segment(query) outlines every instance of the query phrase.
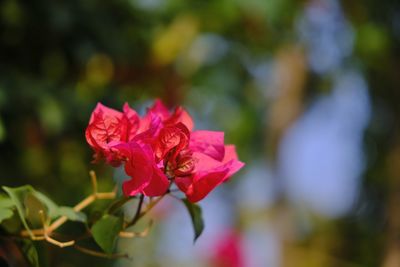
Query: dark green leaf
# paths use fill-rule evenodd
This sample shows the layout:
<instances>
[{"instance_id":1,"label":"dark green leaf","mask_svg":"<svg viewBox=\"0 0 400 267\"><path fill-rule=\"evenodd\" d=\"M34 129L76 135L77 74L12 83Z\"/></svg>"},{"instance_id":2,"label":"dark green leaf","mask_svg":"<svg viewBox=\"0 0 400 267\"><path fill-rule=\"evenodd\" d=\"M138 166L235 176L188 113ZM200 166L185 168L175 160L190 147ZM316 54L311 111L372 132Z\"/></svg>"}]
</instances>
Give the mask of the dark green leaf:
<instances>
[{"instance_id":1,"label":"dark green leaf","mask_svg":"<svg viewBox=\"0 0 400 267\"><path fill-rule=\"evenodd\" d=\"M204 224L202 216L202 211L200 206L196 204L192 203L186 199L182 199L182 200L186 207L190 215L195 234L194 239L194 243L197 239L202 233L204 229Z\"/></svg>"},{"instance_id":2,"label":"dark green leaf","mask_svg":"<svg viewBox=\"0 0 400 267\"><path fill-rule=\"evenodd\" d=\"M1 228L5 230L6 232L15 234L21 231L23 227L21 220L18 214L19 213L17 213L13 211L13 215L9 218L2 221L1 224Z\"/></svg>"},{"instance_id":3,"label":"dark green leaf","mask_svg":"<svg viewBox=\"0 0 400 267\"><path fill-rule=\"evenodd\" d=\"M25 198L28 193L32 193L34 191L32 187L28 185L27 185L15 188L13 188L2 186L3 190L8 194L14 203L17 209L17 211L22 222L25 228L29 233L32 238L34 236L33 235L31 231L25 218L25 211L24 202Z\"/></svg>"},{"instance_id":4,"label":"dark green leaf","mask_svg":"<svg viewBox=\"0 0 400 267\"><path fill-rule=\"evenodd\" d=\"M116 240L120 231L122 230L122 226L123 222L122 218L110 215L105 215L93 225L91 229L94 239L97 243L106 253L110 254L113 252Z\"/></svg>"},{"instance_id":5,"label":"dark green leaf","mask_svg":"<svg viewBox=\"0 0 400 267\"><path fill-rule=\"evenodd\" d=\"M25 219L29 222L31 227L41 227L43 223L42 220L42 215L38 212L43 210L44 214L44 218L47 218L48 210L46 206L35 196L33 192L27 192L24 199L23 203L25 212Z\"/></svg>"},{"instance_id":6,"label":"dark green leaf","mask_svg":"<svg viewBox=\"0 0 400 267\"><path fill-rule=\"evenodd\" d=\"M12 199L4 194L0 194L0 208L11 208L15 206L15 205Z\"/></svg>"},{"instance_id":7,"label":"dark green leaf","mask_svg":"<svg viewBox=\"0 0 400 267\"><path fill-rule=\"evenodd\" d=\"M38 254L36 249L32 241L27 239L23 239L22 241L21 248L26 258L32 267L39 267Z\"/></svg>"},{"instance_id":8,"label":"dark green leaf","mask_svg":"<svg viewBox=\"0 0 400 267\"><path fill-rule=\"evenodd\" d=\"M83 222L83 223L87 222L87 218L85 214L82 212L78 212L73 210L73 208L69 207L62 206L57 209L57 214L60 216L66 216L69 220L74 221Z\"/></svg>"},{"instance_id":9,"label":"dark green leaf","mask_svg":"<svg viewBox=\"0 0 400 267\"><path fill-rule=\"evenodd\" d=\"M4 220L11 218L13 216L13 212L12 208L15 206L13 201L7 196L3 194L0 194L0 223Z\"/></svg>"},{"instance_id":10,"label":"dark green leaf","mask_svg":"<svg viewBox=\"0 0 400 267\"><path fill-rule=\"evenodd\" d=\"M52 219L62 216L66 216L69 220L73 221L86 222L87 220L85 213L74 211L73 208L64 206L59 206L49 198L45 195L40 192L36 191L35 190L34 194L42 203L46 205L48 212L48 216Z\"/></svg>"},{"instance_id":11,"label":"dark green leaf","mask_svg":"<svg viewBox=\"0 0 400 267\"><path fill-rule=\"evenodd\" d=\"M4 220L11 218L13 215L13 211L11 209L5 208L0 208L0 223Z\"/></svg>"},{"instance_id":12,"label":"dark green leaf","mask_svg":"<svg viewBox=\"0 0 400 267\"><path fill-rule=\"evenodd\" d=\"M59 216L58 211L58 205L45 195L42 193L35 190L32 193L38 200L46 206L46 208L47 216L48 216L53 219L54 218L58 216Z\"/></svg>"}]
</instances>

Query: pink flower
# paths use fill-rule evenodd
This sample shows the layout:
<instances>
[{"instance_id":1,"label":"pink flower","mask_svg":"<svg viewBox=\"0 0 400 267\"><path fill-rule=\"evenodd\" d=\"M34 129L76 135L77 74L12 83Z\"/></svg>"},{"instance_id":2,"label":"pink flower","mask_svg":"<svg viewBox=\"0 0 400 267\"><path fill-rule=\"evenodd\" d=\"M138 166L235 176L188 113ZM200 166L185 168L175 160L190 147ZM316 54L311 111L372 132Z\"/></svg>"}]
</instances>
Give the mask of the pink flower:
<instances>
[{"instance_id":1,"label":"pink flower","mask_svg":"<svg viewBox=\"0 0 400 267\"><path fill-rule=\"evenodd\" d=\"M242 247L242 239L240 235L236 232L232 230L229 230L222 234L218 239L218 241L213 251L211 259L212 266L219 267L245 267L245 262Z\"/></svg>"},{"instance_id":2,"label":"pink flower","mask_svg":"<svg viewBox=\"0 0 400 267\"><path fill-rule=\"evenodd\" d=\"M123 107L123 112L108 108L99 103L93 112L86 131L86 139L95 152L95 159L105 158L106 162L114 167L124 163L125 172L132 178L123 184L123 193L130 196L141 193L147 196L158 196L166 193L171 183L175 182L179 189L185 193L189 201L194 202L200 201L217 186L226 181L235 173L245 165L238 160L234 145L224 145L224 133L209 131L193 131L193 121L188 113L182 107L178 107L171 113L160 100L156 100L153 106L147 110L145 116L141 117L125 103Z\"/></svg>"},{"instance_id":3,"label":"pink flower","mask_svg":"<svg viewBox=\"0 0 400 267\"><path fill-rule=\"evenodd\" d=\"M204 153L198 152L194 152L192 157L195 162L194 169L190 175L182 177L176 176L175 182L180 190L184 192L188 200L192 202L198 202L210 193L215 187L228 180L231 176L242 168L245 164L238 160L234 145L226 145L224 151L224 157L221 162Z\"/></svg>"}]
</instances>

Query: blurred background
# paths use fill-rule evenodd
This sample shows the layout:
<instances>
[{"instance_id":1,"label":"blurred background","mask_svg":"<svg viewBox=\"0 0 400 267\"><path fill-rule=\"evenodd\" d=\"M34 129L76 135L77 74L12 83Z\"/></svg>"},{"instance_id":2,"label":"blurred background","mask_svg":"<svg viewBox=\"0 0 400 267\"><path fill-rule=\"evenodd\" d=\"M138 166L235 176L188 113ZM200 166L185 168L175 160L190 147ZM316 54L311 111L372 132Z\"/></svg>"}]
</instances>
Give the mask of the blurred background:
<instances>
[{"instance_id":1,"label":"blurred background","mask_svg":"<svg viewBox=\"0 0 400 267\"><path fill-rule=\"evenodd\" d=\"M43 1L2 0L0 6L0 185L16 186L31 184L63 205L74 205L90 192L89 169L97 170L101 190L110 190L119 174L108 167L91 164L92 152L85 141L84 132L91 112L98 101L119 110L125 101L142 112L157 98L162 98L169 106L184 105L195 119L196 128L224 131L228 143L236 144L240 159L248 164L231 181L215 190L201 204L206 226L204 233L194 245L190 219L182 204L173 199L165 199L153 214L157 223L146 239L119 240L119 250L130 254L132 259L109 260L94 258L68 248L62 249L39 242L41 266L119 266L304 267L399 267L400 261L400 1L278 0L189 0Z\"/></svg>"}]
</instances>

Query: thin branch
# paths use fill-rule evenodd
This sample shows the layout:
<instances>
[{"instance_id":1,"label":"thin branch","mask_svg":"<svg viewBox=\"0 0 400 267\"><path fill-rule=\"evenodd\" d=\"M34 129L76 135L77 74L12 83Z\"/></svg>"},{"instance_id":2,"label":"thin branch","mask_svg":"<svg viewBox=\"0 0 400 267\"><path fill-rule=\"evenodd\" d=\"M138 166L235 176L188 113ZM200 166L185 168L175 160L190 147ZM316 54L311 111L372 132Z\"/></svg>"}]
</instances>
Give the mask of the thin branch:
<instances>
[{"instance_id":1,"label":"thin branch","mask_svg":"<svg viewBox=\"0 0 400 267\"><path fill-rule=\"evenodd\" d=\"M39 214L41 218L44 233L43 236L46 241L61 248L74 245L76 241L72 240L67 242L61 242L54 239L49 236L50 233L49 233L45 216L43 210L39 210Z\"/></svg>"},{"instance_id":2,"label":"thin branch","mask_svg":"<svg viewBox=\"0 0 400 267\"><path fill-rule=\"evenodd\" d=\"M97 199L96 198L94 195L90 195L84 199L75 206L73 208L74 211L80 211L91 204L93 202ZM59 218L50 225L49 229L51 232L55 230L65 223L68 219L66 216L62 216Z\"/></svg>"},{"instance_id":3,"label":"thin branch","mask_svg":"<svg viewBox=\"0 0 400 267\"><path fill-rule=\"evenodd\" d=\"M138 206L137 207L136 212L132 220L126 227L132 226L133 225L137 222L140 217L141 212L144 200L144 196L145 195L141 194L139 200Z\"/></svg>"},{"instance_id":4,"label":"thin branch","mask_svg":"<svg viewBox=\"0 0 400 267\"><path fill-rule=\"evenodd\" d=\"M122 231L119 233L119 237L126 238L142 237L146 237L148 234L153 224L153 220L150 220L149 225L141 232L132 232Z\"/></svg>"},{"instance_id":5,"label":"thin branch","mask_svg":"<svg viewBox=\"0 0 400 267\"><path fill-rule=\"evenodd\" d=\"M96 199L100 199L104 200L109 199L114 199L116 196L116 192L114 191L110 192L97 193L94 195Z\"/></svg>"},{"instance_id":6,"label":"thin branch","mask_svg":"<svg viewBox=\"0 0 400 267\"><path fill-rule=\"evenodd\" d=\"M167 194L165 194L163 195L154 201L150 202L146 207L146 210L142 213L140 215L138 219L140 219L142 217L157 205Z\"/></svg>"},{"instance_id":7,"label":"thin branch","mask_svg":"<svg viewBox=\"0 0 400 267\"><path fill-rule=\"evenodd\" d=\"M36 241L40 241L45 240L45 236L41 235L43 236L33 236L32 235L31 240Z\"/></svg>"},{"instance_id":8,"label":"thin branch","mask_svg":"<svg viewBox=\"0 0 400 267\"><path fill-rule=\"evenodd\" d=\"M75 244L75 241L73 240L65 242L61 242L56 240L52 238L46 234L45 236L45 240L48 242L61 248L72 246Z\"/></svg>"},{"instance_id":9,"label":"thin branch","mask_svg":"<svg viewBox=\"0 0 400 267\"><path fill-rule=\"evenodd\" d=\"M89 173L89 176L90 174L93 189L93 193L96 194L98 189L97 182L97 178L96 174L92 169Z\"/></svg>"}]
</instances>

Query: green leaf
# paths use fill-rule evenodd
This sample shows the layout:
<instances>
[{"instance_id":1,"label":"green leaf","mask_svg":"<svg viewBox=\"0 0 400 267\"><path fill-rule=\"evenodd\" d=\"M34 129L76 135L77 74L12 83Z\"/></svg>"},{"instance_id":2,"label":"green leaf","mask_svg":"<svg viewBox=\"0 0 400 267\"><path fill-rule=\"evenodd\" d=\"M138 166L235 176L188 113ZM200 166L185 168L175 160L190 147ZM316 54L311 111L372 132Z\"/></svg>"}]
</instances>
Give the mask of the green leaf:
<instances>
[{"instance_id":1,"label":"green leaf","mask_svg":"<svg viewBox=\"0 0 400 267\"><path fill-rule=\"evenodd\" d=\"M29 185L13 188L3 186L3 189L9 196L13 202L17 209L17 211L23 225L30 235L32 235L28 221L33 227L42 225L41 218L38 211L42 210L45 214L46 219L50 212L54 213L54 211L57 207L55 204L41 193L36 191Z\"/></svg>"},{"instance_id":2,"label":"green leaf","mask_svg":"<svg viewBox=\"0 0 400 267\"><path fill-rule=\"evenodd\" d=\"M42 220L42 215L38 212L43 210L44 214L44 218L47 219L48 217L48 208L35 196L33 192L27 192L24 199L23 203L25 212L25 218L30 224L30 226L35 228L37 227L41 227L43 223Z\"/></svg>"},{"instance_id":3,"label":"green leaf","mask_svg":"<svg viewBox=\"0 0 400 267\"><path fill-rule=\"evenodd\" d=\"M21 231L23 227L22 222L17 212L16 211L15 213L13 209L13 215L10 218L6 219L1 222L1 228L7 232L7 233L16 234Z\"/></svg>"},{"instance_id":4,"label":"green leaf","mask_svg":"<svg viewBox=\"0 0 400 267\"><path fill-rule=\"evenodd\" d=\"M24 201L26 196L30 191L30 193L34 191L32 187L28 185L24 185L26 186L16 187L18 188L12 188L4 186L2 187L5 192L9 195L11 199L14 203L17 209L17 211L21 220L23 225L30 235L32 237L34 236L33 235L31 231L25 218L25 212Z\"/></svg>"},{"instance_id":5,"label":"green leaf","mask_svg":"<svg viewBox=\"0 0 400 267\"><path fill-rule=\"evenodd\" d=\"M48 216L53 219L62 216L66 216L69 220L73 221L86 222L87 220L85 213L74 211L73 208L64 206L59 206L49 198L41 192L35 191L34 194L43 204L45 204L48 210Z\"/></svg>"},{"instance_id":6,"label":"green leaf","mask_svg":"<svg viewBox=\"0 0 400 267\"><path fill-rule=\"evenodd\" d=\"M62 206L57 209L57 214L60 216L66 216L69 220L74 221L76 221L86 223L87 221L87 219L86 214L85 214L82 212L78 212L69 207Z\"/></svg>"},{"instance_id":7,"label":"green leaf","mask_svg":"<svg viewBox=\"0 0 400 267\"><path fill-rule=\"evenodd\" d=\"M36 249L32 241L28 239L24 239L20 241L22 242L21 247L23 253L30 264L30 266L35 267L39 267L38 254Z\"/></svg>"},{"instance_id":8,"label":"green leaf","mask_svg":"<svg viewBox=\"0 0 400 267\"><path fill-rule=\"evenodd\" d=\"M11 218L13 215L13 211L10 209L4 208L0 208L0 223L4 220Z\"/></svg>"},{"instance_id":9,"label":"green leaf","mask_svg":"<svg viewBox=\"0 0 400 267\"><path fill-rule=\"evenodd\" d=\"M15 206L13 201L10 198L3 194L0 194L0 223L5 220L10 218L13 216L13 212L12 208Z\"/></svg>"},{"instance_id":10,"label":"green leaf","mask_svg":"<svg viewBox=\"0 0 400 267\"><path fill-rule=\"evenodd\" d=\"M74 221L83 222L87 222L87 218L85 214L82 212L78 212L73 210L73 208L64 206L59 206L49 198L41 192L35 191L34 194L42 203L46 205L48 212L48 216L52 219L62 216L66 216L69 220Z\"/></svg>"},{"instance_id":11,"label":"green leaf","mask_svg":"<svg viewBox=\"0 0 400 267\"><path fill-rule=\"evenodd\" d=\"M58 205L45 195L42 193L38 191L34 190L32 193L38 200L46 206L47 216L48 216L53 219L54 218L59 216L58 211Z\"/></svg>"},{"instance_id":12,"label":"green leaf","mask_svg":"<svg viewBox=\"0 0 400 267\"><path fill-rule=\"evenodd\" d=\"M93 225L91 229L93 237L96 242L106 253L110 254L113 252L116 240L120 231L122 230L123 220L122 218L111 215L105 215Z\"/></svg>"},{"instance_id":13,"label":"green leaf","mask_svg":"<svg viewBox=\"0 0 400 267\"><path fill-rule=\"evenodd\" d=\"M4 194L0 194L0 208L11 208L15 206L14 202L9 197Z\"/></svg>"},{"instance_id":14,"label":"green leaf","mask_svg":"<svg viewBox=\"0 0 400 267\"><path fill-rule=\"evenodd\" d=\"M182 199L182 200L186 207L190 215L195 234L194 239L194 243L202 233L204 229L204 224L202 216L202 211L200 206L191 202L186 199Z\"/></svg>"}]
</instances>

